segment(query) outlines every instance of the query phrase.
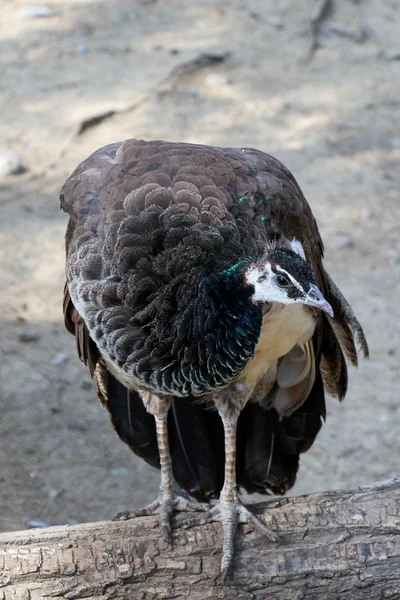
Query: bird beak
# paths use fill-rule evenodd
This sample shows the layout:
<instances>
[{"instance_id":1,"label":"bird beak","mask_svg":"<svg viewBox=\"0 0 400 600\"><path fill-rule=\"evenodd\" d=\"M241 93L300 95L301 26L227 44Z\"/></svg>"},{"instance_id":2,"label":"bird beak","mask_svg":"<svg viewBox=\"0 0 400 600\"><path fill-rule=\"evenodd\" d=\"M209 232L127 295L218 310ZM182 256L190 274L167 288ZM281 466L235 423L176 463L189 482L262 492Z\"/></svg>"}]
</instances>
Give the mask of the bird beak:
<instances>
[{"instance_id":1,"label":"bird beak","mask_svg":"<svg viewBox=\"0 0 400 600\"><path fill-rule=\"evenodd\" d=\"M310 284L309 290L305 297L306 303L308 305L314 306L327 313L332 317L334 317L334 313L331 306L325 299L320 291L316 285Z\"/></svg>"}]
</instances>

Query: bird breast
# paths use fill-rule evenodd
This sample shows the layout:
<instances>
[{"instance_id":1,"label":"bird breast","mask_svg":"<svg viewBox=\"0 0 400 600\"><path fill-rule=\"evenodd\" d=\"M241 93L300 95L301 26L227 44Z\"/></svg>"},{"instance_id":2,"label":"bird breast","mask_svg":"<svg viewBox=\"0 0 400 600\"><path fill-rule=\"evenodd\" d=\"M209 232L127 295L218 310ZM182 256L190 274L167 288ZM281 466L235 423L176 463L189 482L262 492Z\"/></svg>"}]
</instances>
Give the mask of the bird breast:
<instances>
[{"instance_id":1,"label":"bird breast","mask_svg":"<svg viewBox=\"0 0 400 600\"><path fill-rule=\"evenodd\" d=\"M315 319L312 312L300 304L293 304L285 305L274 303L269 311L263 316L261 333L252 358L238 377L238 382L245 382L247 387L255 388L258 382L264 378L271 379L271 386L275 378L278 359L287 354L294 346L306 344L313 335L315 327Z\"/></svg>"}]
</instances>

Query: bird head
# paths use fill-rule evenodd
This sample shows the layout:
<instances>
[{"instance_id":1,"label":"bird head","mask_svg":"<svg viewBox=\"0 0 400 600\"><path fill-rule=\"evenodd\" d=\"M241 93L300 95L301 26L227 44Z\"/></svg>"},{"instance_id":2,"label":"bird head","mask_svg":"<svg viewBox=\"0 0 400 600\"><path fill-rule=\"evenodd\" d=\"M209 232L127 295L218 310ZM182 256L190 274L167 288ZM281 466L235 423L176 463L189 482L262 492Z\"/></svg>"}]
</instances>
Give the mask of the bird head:
<instances>
[{"instance_id":1,"label":"bird head","mask_svg":"<svg viewBox=\"0 0 400 600\"><path fill-rule=\"evenodd\" d=\"M298 303L319 308L333 317L333 310L316 285L312 269L300 254L287 248L279 248L271 250L256 262L249 262L244 272L244 276L246 283L254 287L252 298L254 302L290 304Z\"/></svg>"}]
</instances>

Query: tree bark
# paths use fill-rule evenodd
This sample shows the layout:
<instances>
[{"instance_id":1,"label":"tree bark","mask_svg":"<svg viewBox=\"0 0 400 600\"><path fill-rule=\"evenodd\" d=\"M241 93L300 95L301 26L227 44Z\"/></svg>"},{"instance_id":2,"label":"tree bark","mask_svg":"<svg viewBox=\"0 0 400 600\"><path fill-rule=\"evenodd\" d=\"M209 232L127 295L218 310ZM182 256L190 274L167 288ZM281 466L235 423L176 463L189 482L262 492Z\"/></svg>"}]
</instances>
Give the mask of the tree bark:
<instances>
[{"instance_id":1,"label":"tree bark","mask_svg":"<svg viewBox=\"0 0 400 600\"><path fill-rule=\"evenodd\" d=\"M177 599L203 600L210 597L231 600L350 600L400 599L400 478L350 491L334 491L254 505L254 509L270 527L280 534L281 540L275 545L248 527L239 527L233 573L223 584L219 579L221 536L220 524L214 523L201 526L193 525L193 515L189 513L178 515L174 521L173 548L169 547L160 535L157 519L150 517L121 522L107 522L55 527L0 534L0 600L86 599L93 600L146 600Z\"/></svg>"}]
</instances>

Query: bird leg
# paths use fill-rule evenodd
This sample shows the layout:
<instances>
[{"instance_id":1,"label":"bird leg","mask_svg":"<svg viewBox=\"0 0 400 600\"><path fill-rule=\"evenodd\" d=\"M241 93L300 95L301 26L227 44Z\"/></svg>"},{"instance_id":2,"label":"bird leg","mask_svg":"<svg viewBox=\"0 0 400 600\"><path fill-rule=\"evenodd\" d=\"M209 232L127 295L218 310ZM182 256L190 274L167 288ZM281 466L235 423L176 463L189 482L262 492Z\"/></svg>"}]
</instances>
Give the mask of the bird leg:
<instances>
[{"instance_id":1,"label":"bird leg","mask_svg":"<svg viewBox=\"0 0 400 600\"><path fill-rule=\"evenodd\" d=\"M160 523L164 538L170 543L171 541L171 522L172 514L177 511L205 511L209 509L208 504L191 501L180 489L173 476L171 456L169 451L167 418L170 405L170 401L141 394L147 410L155 417L157 441L159 451L161 475L160 482L160 489L158 497L146 507L133 511L121 512L114 516L112 520L126 520L142 516L147 516L156 514L160 514Z\"/></svg>"},{"instance_id":2,"label":"bird leg","mask_svg":"<svg viewBox=\"0 0 400 600\"><path fill-rule=\"evenodd\" d=\"M221 566L221 570L222 578L225 579L232 564L234 553L234 541L236 529L239 523L249 523L257 530L265 535L272 541L278 541L278 536L272 531L259 519L252 514L240 501L236 486L236 432L238 415L233 417L228 418L223 410L219 409L219 413L223 422L225 443L225 478L219 501L211 512L223 524L223 544Z\"/></svg>"},{"instance_id":3,"label":"bird leg","mask_svg":"<svg viewBox=\"0 0 400 600\"><path fill-rule=\"evenodd\" d=\"M271 530L258 518L249 511L240 501L236 485L236 438L237 422L240 411L234 411L222 404L219 408L219 413L223 422L225 446L225 478L218 502L207 513L196 518L192 524L200 525L214 521L221 522L223 529L223 542L221 566L221 578L225 579L232 565L234 553L234 541L238 523L248 523L255 529L266 536L270 540L275 542L279 540L278 535Z\"/></svg>"}]
</instances>

